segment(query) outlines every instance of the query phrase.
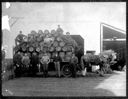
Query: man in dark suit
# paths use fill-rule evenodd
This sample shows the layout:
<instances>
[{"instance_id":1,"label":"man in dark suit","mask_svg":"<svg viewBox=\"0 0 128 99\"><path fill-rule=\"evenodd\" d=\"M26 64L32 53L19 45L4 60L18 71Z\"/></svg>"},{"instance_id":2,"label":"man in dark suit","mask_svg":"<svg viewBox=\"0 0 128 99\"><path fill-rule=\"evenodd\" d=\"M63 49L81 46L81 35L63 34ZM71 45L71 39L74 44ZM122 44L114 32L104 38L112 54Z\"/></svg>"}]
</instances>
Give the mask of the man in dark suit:
<instances>
[{"instance_id":1,"label":"man in dark suit","mask_svg":"<svg viewBox=\"0 0 128 99\"><path fill-rule=\"evenodd\" d=\"M75 56L74 52L71 58L70 64L72 67L72 76L75 77L76 77L76 71L78 60L79 59Z\"/></svg>"},{"instance_id":2,"label":"man in dark suit","mask_svg":"<svg viewBox=\"0 0 128 99\"><path fill-rule=\"evenodd\" d=\"M14 73L15 71L15 76L17 77L21 76L22 72L22 56L21 52L19 52L15 53L15 55L13 57L13 63L15 67Z\"/></svg>"},{"instance_id":3,"label":"man in dark suit","mask_svg":"<svg viewBox=\"0 0 128 99\"><path fill-rule=\"evenodd\" d=\"M31 61L30 61L32 66L31 69L33 77L34 76L35 76L38 71L38 66L37 66L39 63L39 58L36 52L33 52L32 56L31 57Z\"/></svg>"},{"instance_id":4,"label":"man in dark suit","mask_svg":"<svg viewBox=\"0 0 128 99\"><path fill-rule=\"evenodd\" d=\"M60 63L62 60L60 56L59 57L58 53L55 53L55 57L54 55L53 59L55 66L57 73L58 71L58 76L60 77L61 76L60 71Z\"/></svg>"}]
</instances>

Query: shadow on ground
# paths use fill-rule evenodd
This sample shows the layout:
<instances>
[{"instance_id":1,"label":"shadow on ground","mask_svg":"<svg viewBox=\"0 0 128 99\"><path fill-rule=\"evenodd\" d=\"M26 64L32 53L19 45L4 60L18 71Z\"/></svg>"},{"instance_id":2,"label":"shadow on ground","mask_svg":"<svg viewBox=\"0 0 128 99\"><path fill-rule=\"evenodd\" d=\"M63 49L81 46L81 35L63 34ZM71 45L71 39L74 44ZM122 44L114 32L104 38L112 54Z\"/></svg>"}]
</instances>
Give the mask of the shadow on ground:
<instances>
[{"instance_id":1,"label":"shadow on ground","mask_svg":"<svg viewBox=\"0 0 128 99\"><path fill-rule=\"evenodd\" d=\"M57 78L54 76L53 75L47 78L43 78L42 76L34 77L26 77L16 78L3 83L2 86L2 95L7 96L65 96L63 97L72 96L82 96L87 97L85 96L90 97L99 96L118 96L110 90L111 88L108 90L104 88L97 88L97 86L100 86L105 80L110 78L114 75L120 75L115 73L111 74L106 74L105 77L101 77L97 74L93 73L87 73L89 74L85 77L78 76L77 78L68 78L60 77L62 78ZM110 83L108 84L106 85L109 87L108 85L113 85L112 79L110 79ZM103 87L107 87L105 85L105 83ZM116 77L115 79L117 79Z\"/></svg>"}]
</instances>

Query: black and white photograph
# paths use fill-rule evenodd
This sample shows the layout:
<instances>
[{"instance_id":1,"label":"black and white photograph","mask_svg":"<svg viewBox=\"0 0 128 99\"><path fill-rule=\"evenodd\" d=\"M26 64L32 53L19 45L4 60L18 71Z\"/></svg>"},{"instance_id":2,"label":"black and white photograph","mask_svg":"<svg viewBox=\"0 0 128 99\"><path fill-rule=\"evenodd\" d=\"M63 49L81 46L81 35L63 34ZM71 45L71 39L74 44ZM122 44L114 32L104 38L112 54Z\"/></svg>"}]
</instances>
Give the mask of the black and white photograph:
<instances>
[{"instance_id":1,"label":"black and white photograph","mask_svg":"<svg viewBox=\"0 0 128 99\"><path fill-rule=\"evenodd\" d=\"M35 97L97 97L95 96L102 97L126 97L126 2L2 2L2 10L1 14L2 18L2 25L1 23L2 31L2 41L1 50L2 54L1 79L2 96Z\"/></svg>"}]
</instances>

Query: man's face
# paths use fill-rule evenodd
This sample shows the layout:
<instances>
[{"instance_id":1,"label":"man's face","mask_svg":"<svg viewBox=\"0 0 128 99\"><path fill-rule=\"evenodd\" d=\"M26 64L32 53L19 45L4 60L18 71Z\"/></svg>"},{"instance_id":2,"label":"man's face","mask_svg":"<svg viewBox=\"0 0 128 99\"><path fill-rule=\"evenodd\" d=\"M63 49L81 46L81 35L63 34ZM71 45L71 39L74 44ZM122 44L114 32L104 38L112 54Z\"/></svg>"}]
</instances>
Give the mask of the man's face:
<instances>
[{"instance_id":1,"label":"man's face","mask_svg":"<svg viewBox=\"0 0 128 99\"><path fill-rule=\"evenodd\" d=\"M22 34L22 31L20 31L20 34Z\"/></svg>"},{"instance_id":2,"label":"man's face","mask_svg":"<svg viewBox=\"0 0 128 99\"><path fill-rule=\"evenodd\" d=\"M46 52L44 55L47 56Z\"/></svg>"},{"instance_id":3,"label":"man's face","mask_svg":"<svg viewBox=\"0 0 128 99\"><path fill-rule=\"evenodd\" d=\"M36 53L33 53L33 55L36 55Z\"/></svg>"}]
</instances>

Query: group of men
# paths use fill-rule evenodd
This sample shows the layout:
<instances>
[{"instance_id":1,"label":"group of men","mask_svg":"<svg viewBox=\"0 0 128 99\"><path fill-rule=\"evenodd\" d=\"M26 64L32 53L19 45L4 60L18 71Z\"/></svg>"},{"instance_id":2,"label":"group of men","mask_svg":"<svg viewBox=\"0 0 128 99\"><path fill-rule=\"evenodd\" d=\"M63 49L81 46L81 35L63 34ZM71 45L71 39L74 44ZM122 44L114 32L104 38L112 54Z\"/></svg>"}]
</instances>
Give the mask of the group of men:
<instances>
[{"instance_id":1,"label":"group of men","mask_svg":"<svg viewBox=\"0 0 128 99\"><path fill-rule=\"evenodd\" d=\"M47 54L49 53L38 54L40 53L34 52L32 54L28 53L18 52L14 55L13 60L14 58L14 63L17 69L18 67L20 71L22 68L26 68L25 69L30 71L31 72L33 76L37 74L36 73L40 70L42 71L43 70L44 77L47 77L48 75L48 67L50 62L53 62L55 66L56 72L57 74L56 75L57 77L61 77L61 71L60 67L61 65L60 63L62 62L62 58L57 54L59 53L55 53L55 54L52 58ZM73 53L71 58L69 62L70 67L71 65L72 76L75 77L76 77L76 67L78 62L78 58L76 57L74 53ZM20 73L19 70L18 73Z\"/></svg>"}]
</instances>

